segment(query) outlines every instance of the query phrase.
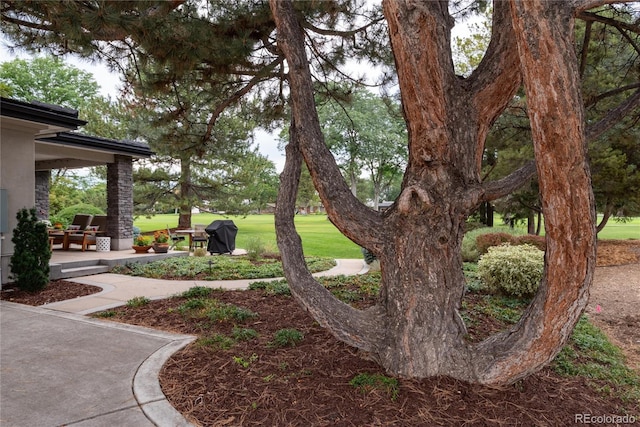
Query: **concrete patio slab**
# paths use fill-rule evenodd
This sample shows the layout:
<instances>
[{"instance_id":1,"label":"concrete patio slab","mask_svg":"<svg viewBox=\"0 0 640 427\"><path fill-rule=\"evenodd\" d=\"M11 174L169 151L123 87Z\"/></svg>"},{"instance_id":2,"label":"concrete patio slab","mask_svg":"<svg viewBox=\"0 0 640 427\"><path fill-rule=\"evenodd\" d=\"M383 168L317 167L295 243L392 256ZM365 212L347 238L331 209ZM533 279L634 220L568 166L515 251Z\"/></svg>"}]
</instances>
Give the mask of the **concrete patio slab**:
<instances>
[{"instance_id":1,"label":"concrete patio slab","mask_svg":"<svg viewBox=\"0 0 640 427\"><path fill-rule=\"evenodd\" d=\"M0 420L3 427L40 426L144 426L189 424L166 400L162 394L146 393L154 398L139 403L133 391L134 383L149 384L159 390L157 372L168 356L195 338L190 336L166 333L145 328L86 318L82 316L0 301ZM157 352L161 352L150 362L153 367L140 370L141 366ZM154 422L144 413L146 404ZM159 415L154 418L153 414L171 413L171 417Z\"/></svg>"}]
</instances>

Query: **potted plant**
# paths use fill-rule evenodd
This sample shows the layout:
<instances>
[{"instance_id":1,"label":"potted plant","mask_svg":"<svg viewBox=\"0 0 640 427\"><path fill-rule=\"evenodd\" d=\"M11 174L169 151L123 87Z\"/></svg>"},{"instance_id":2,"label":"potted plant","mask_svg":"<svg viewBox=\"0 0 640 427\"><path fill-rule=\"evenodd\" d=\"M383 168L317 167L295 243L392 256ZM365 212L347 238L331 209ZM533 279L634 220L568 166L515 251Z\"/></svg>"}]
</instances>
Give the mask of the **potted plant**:
<instances>
[{"instance_id":1,"label":"potted plant","mask_svg":"<svg viewBox=\"0 0 640 427\"><path fill-rule=\"evenodd\" d=\"M132 247L136 253L146 253L152 246L153 240L153 236L142 235L138 235L134 240L134 244Z\"/></svg>"},{"instance_id":2,"label":"potted plant","mask_svg":"<svg viewBox=\"0 0 640 427\"><path fill-rule=\"evenodd\" d=\"M153 248L154 252L159 253L166 253L169 248L169 241L170 237L166 230L160 230L154 232L154 239Z\"/></svg>"}]
</instances>

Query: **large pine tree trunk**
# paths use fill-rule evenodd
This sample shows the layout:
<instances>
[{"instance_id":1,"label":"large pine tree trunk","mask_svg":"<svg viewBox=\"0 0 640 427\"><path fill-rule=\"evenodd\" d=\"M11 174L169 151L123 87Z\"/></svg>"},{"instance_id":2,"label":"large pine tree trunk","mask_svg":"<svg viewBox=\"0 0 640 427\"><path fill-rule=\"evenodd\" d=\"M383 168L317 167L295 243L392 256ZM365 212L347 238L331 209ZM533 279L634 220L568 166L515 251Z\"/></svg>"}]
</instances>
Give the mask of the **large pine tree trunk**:
<instances>
[{"instance_id":1,"label":"large pine tree trunk","mask_svg":"<svg viewBox=\"0 0 640 427\"><path fill-rule=\"evenodd\" d=\"M465 81L456 77L452 69L449 36L452 23L445 2L384 1L384 6L395 56L409 136L409 161L401 194L393 207L383 213L371 212L354 199L324 143L313 104L313 91L303 43L303 32L289 1L270 0L279 33L279 45L288 60L293 112L290 142L277 205L276 226L285 272L293 293L320 323L342 340L366 351L391 373L411 377L446 375L480 383L508 383L528 375L548 363L563 346L586 304L595 262L594 210L586 161L582 109L572 43L572 19L564 2L497 2L494 20L494 35L487 54L478 71ZM519 87L523 73L530 111L547 237L545 277L532 304L515 327L473 346L464 341L465 327L458 313L465 287L460 252L465 220L476 206L505 194L527 175L526 168L497 183L481 184L479 170L487 130ZM312 278L304 266L300 242L293 224L293 204L302 156L332 221L346 236L375 253L382 265L381 298L378 306L360 312L339 302Z\"/></svg>"}]
</instances>

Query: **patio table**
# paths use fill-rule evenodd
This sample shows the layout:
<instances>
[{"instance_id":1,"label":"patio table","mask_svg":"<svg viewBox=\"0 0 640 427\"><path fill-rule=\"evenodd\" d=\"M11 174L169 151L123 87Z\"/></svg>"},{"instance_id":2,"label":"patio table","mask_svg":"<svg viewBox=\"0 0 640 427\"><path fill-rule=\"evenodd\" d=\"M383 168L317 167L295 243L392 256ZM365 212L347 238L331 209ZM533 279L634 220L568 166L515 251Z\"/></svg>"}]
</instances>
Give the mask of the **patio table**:
<instances>
[{"instance_id":1,"label":"patio table","mask_svg":"<svg viewBox=\"0 0 640 427\"><path fill-rule=\"evenodd\" d=\"M173 231L176 234L183 234L188 235L189 243L189 248L193 247L192 246L192 242L193 236L196 230L194 229L178 229Z\"/></svg>"}]
</instances>

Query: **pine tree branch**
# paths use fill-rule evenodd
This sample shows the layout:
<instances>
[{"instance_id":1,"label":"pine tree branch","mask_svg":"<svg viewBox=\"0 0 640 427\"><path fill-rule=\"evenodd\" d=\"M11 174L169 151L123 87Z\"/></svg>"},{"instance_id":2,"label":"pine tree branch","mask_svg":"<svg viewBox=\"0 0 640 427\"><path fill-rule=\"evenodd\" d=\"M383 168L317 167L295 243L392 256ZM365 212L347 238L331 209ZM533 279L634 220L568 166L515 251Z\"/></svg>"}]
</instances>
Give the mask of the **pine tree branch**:
<instances>
[{"instance_id":1,"label":"pine tree branch","mask_svg":"<svg viewBox=\"0 0 640 427\"><path fill-rule=\"evenodd\" d=\"M367 25L351 30L347 31L343 31L328 29L320 28L316 26L305 20L302 24L303 28L307 29L315 33L322 35L336 36L344 38L352 37L359 33L380 22L384 21L384 17L380 17L371 21Z\"/></svg>"},{"instance_id":2,"label":"pine tree branch","mask_svg":"<svg viewBox=\"0 0 640 427\"><path fill-rule=\"evenodd\" d=\"M635 33L640 35L640 25L619 21L615 19L607 17L602 16L592 12L582 11L577 14L577 18L578 18L587 22L599 22L608 25L613 26L622 32L624 32L620 30L624 29ZM620 1L610 2L613 3L620 3Z\"/></svg>"},{"instance_id":3,"label":"pine tree branch","mask_svg":"<svg viewBox=\"0 0 640 427\"><path fill-rule=\"evenodd\" d=\"M585 108L592 106L603 99L608 98L606 97L614 96L629 90L634 89L640 88L640 81L635 83L631 84L618 88L602 93L596 96L590 97L585 103Z\"/></svg>"},{"instance_id":4,"label":"pine tree branch","mask_svg":"<svg viewBox=\"0 0 640 427\"><path fill-rule=\"evenodd\" d=\"M580 18L580 14L586 10L601 6L610 4L623 3L631 3L637 0L571 0L567 3L570 3L571 7L575 12L577 17Z\"/></svg>"},{"instance_id":5,"label":"pine tree branch","mask_svg":"<svg viewBox=\"0 0 640 427\"><path fill-rule=\"evenodd\" d=\"M587 141L592 141L608 130L621 120L621 119L632 111L640 106L640 89L617 107L609 111L606 116L599 121L587 127L586 132Z\"/></svg>"},{"instance_id":6,"label":"pine tree branch","mask_svg":"<svg viewBox=\"0 0 640 427\"><path fill-rule=\"evenodd\" d=\"M213 111L212 116L209 120L207 126L207 130L202 140L204 142L208 141L211 137L215 123L225 109L239 100L258 84L264 80L266 75L270 74L271 70L275 69L279 65L283 64L284 57L280 56L265 68L265 73L261 73L252 78L246 85L226 99L221 103L217 105L215 110Z\"/></svg>"},{"instance_id":7,"label":"pine tree branch","mask_svg":"<svg viewBox=\"0 0 640 427\"><path fill-rule=\"evenodd\" d=\"M579 69L579 74L582 79L586 67L588 48L591 38L591 32L593 21L587 21L585 27L585 31L582 44L581 51Z\"/></svg>"},{"instance_id":8,"label":"pine tree branch","mask_svg":"<svg viewBox=\"0 0 640 427\"><path fill-rule=\"evenodd\" d=\"M528 182L533 177L536 175L536 166L535 161L531 160L531 161L502 179L485 183L482 186L484 193L481 201L492 201L505 196L515 191Z\"/></svg>"}]
</instances>

